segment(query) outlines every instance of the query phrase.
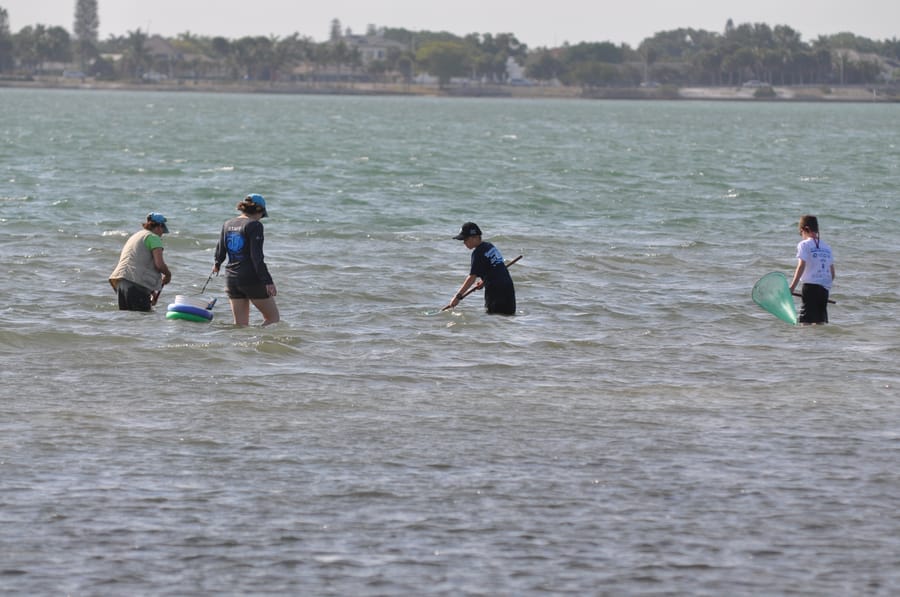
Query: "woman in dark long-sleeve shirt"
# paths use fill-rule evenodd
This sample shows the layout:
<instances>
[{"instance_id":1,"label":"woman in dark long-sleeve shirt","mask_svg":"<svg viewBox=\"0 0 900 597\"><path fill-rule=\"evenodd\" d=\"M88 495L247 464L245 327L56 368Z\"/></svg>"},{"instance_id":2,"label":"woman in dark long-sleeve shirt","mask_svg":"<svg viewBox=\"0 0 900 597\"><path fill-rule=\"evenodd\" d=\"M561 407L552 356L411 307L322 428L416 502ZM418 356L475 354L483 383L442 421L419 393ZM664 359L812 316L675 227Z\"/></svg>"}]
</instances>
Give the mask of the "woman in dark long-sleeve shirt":
<instances>
[{"instance_id":1,"label":"woman in dark long-sleeve shirt","mask_svg":"<svg viewBox=\"0 0 900 597\"><path fill-rule=\"evenodd\" d=\"M260 219L267 216L265 199L260 194L251 194L236 206L242 214L228 221L223 225L215 253L215 264L212 272L218 273L221 265L227 258L226 273L226 293L229 298L235 325L245 326L249 324L250 303L260 311L264 318L263 326L275 323L280 319L275 297L277 293L276 287L265 263L263 251L264 229Z\"/></svg>"}]
</instances>

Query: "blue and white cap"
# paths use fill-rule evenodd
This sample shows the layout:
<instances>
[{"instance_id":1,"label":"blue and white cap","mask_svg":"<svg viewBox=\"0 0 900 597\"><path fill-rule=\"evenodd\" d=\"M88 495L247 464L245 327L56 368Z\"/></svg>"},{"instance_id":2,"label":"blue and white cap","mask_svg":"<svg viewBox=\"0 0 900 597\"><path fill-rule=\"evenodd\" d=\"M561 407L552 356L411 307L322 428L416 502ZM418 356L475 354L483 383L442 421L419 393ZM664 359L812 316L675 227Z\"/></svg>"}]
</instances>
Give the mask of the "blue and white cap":
<instances>
[{"instance_id":1,"label":"blue and white cap","mask_svg":"<svg viewBox=\"0 0 900 597\"><path fill-rule=\"evenodd\" d=\"M156 224L161 225L164 233L169 233L169 230L166 224L167 220L166 217L159 213L155 212L152 212L147 215L147 221Z\"/></svg>"},{"instance_id":2,"label":"blue and white cap","mask_svg":"<svg viewBox=\"0 0 900 597\"><path fill-rule=\"evenodd\" d=\"M248 200L262 208L262 217L267 217L266 203L264 197L259 194L254 193L248 195L245 200Z\"/></svg>"}]
</instances>

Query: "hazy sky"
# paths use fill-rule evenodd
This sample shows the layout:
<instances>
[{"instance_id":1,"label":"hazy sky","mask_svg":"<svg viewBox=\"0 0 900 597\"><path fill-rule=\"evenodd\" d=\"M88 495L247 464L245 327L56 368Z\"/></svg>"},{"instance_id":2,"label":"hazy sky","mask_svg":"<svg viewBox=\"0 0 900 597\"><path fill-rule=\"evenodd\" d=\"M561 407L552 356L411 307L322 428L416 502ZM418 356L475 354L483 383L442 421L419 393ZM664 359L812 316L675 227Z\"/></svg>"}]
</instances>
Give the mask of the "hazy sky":
<instances>
[{"instance_id":1,"label":"hazy sky","mask_svg":"<svg viewBox=\"0 0 900 597\"><path fill-rule=\"evenodd\" d=\"M655 32L685 27L721 32L729 17L736 23L759 23L792 26L808 42L820 35L847 31L877 40L900 38L900 0L681 0L629 0L612 2L601 0L457 0L450 2L419 0L328 0L324 1L306 0L98 0L101 39L137 30L171 37L184 32L207 36L219 35L232 39L247 35L286 36L295 32L319 42L327 39L332 19L336 18L356 33L364 33L369 24L415 30L446 31L460 35L471 33L512 33L531 48L584 41L626 43L634 47ZM0 0L0 7L7 9L12 32L34 24L59 25L72 32L76 0Z\"/></svg>"}]
</instances>

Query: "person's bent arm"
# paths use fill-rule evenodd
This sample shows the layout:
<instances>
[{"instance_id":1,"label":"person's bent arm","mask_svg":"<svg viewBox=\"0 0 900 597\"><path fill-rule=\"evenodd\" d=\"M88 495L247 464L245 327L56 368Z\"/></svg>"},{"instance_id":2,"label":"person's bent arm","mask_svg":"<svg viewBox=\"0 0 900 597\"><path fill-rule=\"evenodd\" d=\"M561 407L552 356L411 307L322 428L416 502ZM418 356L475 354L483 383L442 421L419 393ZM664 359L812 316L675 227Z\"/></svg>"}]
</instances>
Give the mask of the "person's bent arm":
<instances>
[{"instance_id":1,"label":"person's bent arm","mask_svg":"<svg viewBox=\"0 0 900 597\"><path fill-rule=\"evenodd\" d=\"M172 275L168 267L163 258L163 248L157 248L152 250L152 254L155 268L163 275L162 285L167 285L171 280Z\"/></svg>"},{"instance_id":2,"label":"person's bent arm","mask_svg":"<svg viewBox=\"0 0 900 597\"><path fill-rule=\"evenodd\" d=\"M475 281L477 278L477 276L471 274L467 276L456 294L450 302L444 309L455 307L460 301L462 297Z\"/></svg>"},{"instance_id":3,"label":"person's bent arm","mask_svg":"<svg viewBox=\"0 0 900 597\"><path fill-rule=\"evenodd\" d=\"M793 292L803 273L805 269L805 261L799 259L796 269L789 287L791 292Z\"/></svg>"}]
</instances>

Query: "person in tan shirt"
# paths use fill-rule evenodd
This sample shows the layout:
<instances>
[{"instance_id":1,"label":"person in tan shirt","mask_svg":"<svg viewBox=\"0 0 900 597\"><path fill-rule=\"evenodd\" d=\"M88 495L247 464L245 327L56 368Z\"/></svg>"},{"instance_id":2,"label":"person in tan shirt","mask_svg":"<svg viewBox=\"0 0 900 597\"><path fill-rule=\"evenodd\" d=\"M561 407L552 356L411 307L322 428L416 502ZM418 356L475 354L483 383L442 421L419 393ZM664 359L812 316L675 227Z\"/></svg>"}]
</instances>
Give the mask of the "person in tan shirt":
<instances>
[{"instance_id":1,"label":"person in tan shirt","mask_svg":"<svg viewBox=\"0 0 900 597\"><path fill-rule=\"evenodd\" d=\"M120 254L119 262L109 278L110 284L117 293L120 310L149 311L156 303L163 286L171 281L171 273L163 257L162 235L169 232L166 219L161 213L151 212L140 230L129 237Z\"/></svg>"}]
</instances>

